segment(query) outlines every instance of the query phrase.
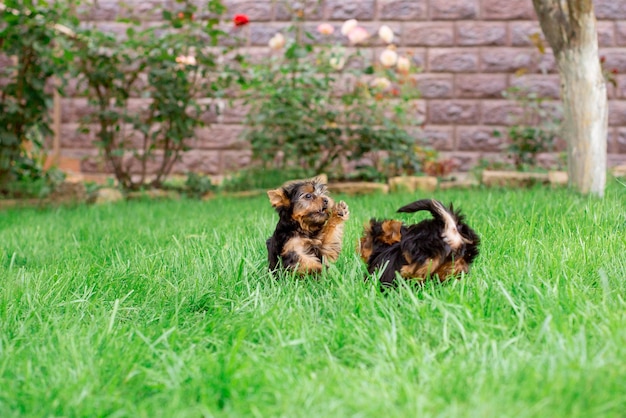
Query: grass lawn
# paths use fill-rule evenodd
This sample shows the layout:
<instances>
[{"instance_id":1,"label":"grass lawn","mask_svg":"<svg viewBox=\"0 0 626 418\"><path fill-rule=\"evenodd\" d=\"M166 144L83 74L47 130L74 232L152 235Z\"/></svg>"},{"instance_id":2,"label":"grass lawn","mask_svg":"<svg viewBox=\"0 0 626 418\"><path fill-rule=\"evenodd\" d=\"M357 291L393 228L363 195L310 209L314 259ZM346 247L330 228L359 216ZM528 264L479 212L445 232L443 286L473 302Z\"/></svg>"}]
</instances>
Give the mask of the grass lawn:
<instances>
[{"instance_id":1,"label":"grass lawn","mask_svg":"<svg viewBox=\"0 0 626 418\"><path fill-rule=\"evenodd\" d=\"M277 220L265 196L245 199L219 198L210 201L130 202L112 206L13 210L0 213L0 416L141 417L257 416L262 417L623 417L626 412L626 188L613 182L604 200L588 199L560 189L441 191L432 196L461 207L482 239L481 253L470 275L448 286L428 285L419 291L403 288L386 296L379 293L377 283L362 281L366 269L354 251L363 223L372 216L391 217L397 207L428 194L344 197L351 209L341 257L320 280L271 279L267 272L265 242ZM397 218L414 221L424 216L404 215Z\"/></svg>"}]
</instances>

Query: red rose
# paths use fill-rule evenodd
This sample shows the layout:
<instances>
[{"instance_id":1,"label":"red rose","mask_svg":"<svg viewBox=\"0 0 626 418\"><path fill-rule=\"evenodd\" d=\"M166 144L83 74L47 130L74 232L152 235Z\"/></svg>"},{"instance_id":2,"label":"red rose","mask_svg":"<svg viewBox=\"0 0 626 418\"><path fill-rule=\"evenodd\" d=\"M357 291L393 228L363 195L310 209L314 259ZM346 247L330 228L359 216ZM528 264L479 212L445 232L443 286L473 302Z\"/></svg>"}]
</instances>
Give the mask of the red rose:
<instances>
[{"instance_id":1,"label":"red rose","mask_svg":"<svg viewBox=\"0 0 626 418\"><path fill-rule=\"evenodd\" d=\"M233 22L235 25L236 26L242 26L247 24L248 22L249 24L249 19L247 15L243 14L236 14L233 18Z\"/></svg>"}]
</instances>

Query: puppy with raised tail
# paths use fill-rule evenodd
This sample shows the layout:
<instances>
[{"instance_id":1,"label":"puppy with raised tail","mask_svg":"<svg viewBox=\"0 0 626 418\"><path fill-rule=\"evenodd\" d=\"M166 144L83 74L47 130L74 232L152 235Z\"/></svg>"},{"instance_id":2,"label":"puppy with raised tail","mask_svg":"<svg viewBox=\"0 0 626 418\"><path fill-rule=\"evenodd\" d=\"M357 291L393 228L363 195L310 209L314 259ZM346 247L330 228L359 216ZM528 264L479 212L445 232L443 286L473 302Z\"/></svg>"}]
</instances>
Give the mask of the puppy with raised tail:
<instances>
[{"instance_id":1,"label":"puppy with raised tail","mask_svg":"<svg viewBox=\"0 0 626 418\"><path fill-rule=\"evenodd\" d=\"M330 197L326 186L319 178L308 180L298 180L285 183L282 187L267 192L271 204L280 216L274 234L266 241L270 272L280 268L293 270L300 274L313 274L320 273L325 265L337 259L340 253L342 246L344 223L349 217L349 210L347 204L342 201L336 204Z\"/></svg>"},{"instance_id":2,"label":"puppy with raised tail","mask_svg":"<svg viewBox=\"0 0 626 418\"><path fill-rule=\"evenodd\" d=\"M468 273L470 265L479 253L480 237L465 222L464 216L458 211L454 211L452 204L448 209L438 200L422 199L402 207L397 212L410 213L427 210L434 217L409 226L397 220L381 220L371 219L360 240L359 251L361 257L367 264L369 274L382 269L380 280L383 286L394 286L397 272L401 277L421 282L434 277L443 282L451 277L457 277L462 273Z\"/></svg>"}]
</instances>

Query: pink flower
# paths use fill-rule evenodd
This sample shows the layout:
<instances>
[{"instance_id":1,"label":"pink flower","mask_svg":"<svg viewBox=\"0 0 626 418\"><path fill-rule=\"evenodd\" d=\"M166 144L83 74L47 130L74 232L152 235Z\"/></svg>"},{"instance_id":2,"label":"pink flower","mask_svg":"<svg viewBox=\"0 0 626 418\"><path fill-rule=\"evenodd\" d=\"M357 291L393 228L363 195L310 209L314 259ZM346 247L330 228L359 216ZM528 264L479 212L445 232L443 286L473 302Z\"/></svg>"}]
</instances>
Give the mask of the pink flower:
<instances>
[{"instance_id":1,"label":"pink flower","mask_svg":"<svg viewBox=\"0 0 626 418\"><path fill-rule=\"evenodd\" d=\"M249 23L249 19L247 15L243 14L235 14L233 18L233 22L235 25L236 26L243 26Z\"/></svg>"},{"instance_id":2,"label":"pink flower","mask_svg":"<svg viewBox=\"0 0 626 418\"><path fill-rule=\"evenodd\" d=\"M334 33L334 28L331 24L325 23L321 23L323 24L318 25L317 30L320 34L325 35L330 35Z\"/></svg>"},{"instance_id":3,"label":"pink flower","mask_svg":"<svg viewBox=\"0 0 626 418\"><path fill-rule=\"evenodd\" d=\"M350 43L355 45L361 43L365 42L369 37L369 33L363 28L358 26L354 28L348 33L348 38L350 42Z\"/></svg>"},{"instance_id":4,"label":"pink flower","mask_svg":"<svg viewBox=\"0 0 626 418\"><path fill-rule=\"evenodd\" d=\"M195 57L191 55L187 56L182 55L175 58L176 63L178 63L180 68L183 68L188 65L196 65L197 63Z\"/></svg>"}]
</instances>

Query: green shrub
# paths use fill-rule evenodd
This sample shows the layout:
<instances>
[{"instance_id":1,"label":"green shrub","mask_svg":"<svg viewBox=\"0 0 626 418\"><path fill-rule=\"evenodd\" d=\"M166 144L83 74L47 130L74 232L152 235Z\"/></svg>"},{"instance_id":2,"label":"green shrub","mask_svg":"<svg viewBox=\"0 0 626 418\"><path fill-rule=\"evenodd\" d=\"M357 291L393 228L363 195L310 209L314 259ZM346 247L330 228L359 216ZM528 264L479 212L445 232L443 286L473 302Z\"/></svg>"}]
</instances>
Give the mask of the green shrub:
<instances>
[{"instance_id":1,"label":"green shrub","mask_svg":"<svg viewBox=\"0 0 626 418\"><path fill-rule=\"evenodd\" d=\"M94 130L103 158L123 188L138 189L145 186L161 187L166 176L189 146L197 128L204 125L202 117L212 104L208 99L220 96L237 75L236 70L217 64L223 50L216 47L218 39L225 34L217 28L218 18L226 10L219 0L210 0L201 14L210 16L202 20L195 18L199 11L193 1L177 1L177 11L163 10L164 25L144 27L134 20L124 20L128 25L125 39L120 39L94 28L77 29L76 50L76 74L93 110L82 121L83 131ZM131 108L131 98L147 99L147 106L139 110Z\"/></svg>"},{"instance_id":2,"label":"green shrub","mask_svg":"<svg viewBox=\"0 0 626 418\"><path fill-rule=\"evenodd\" d=\"M42 149L46 138L51 135L49 111L52 104L52 77L56 75L61 79L66 68L67 58L63 41L54 30L54 26L65 13L63 3L55 2L10 0L3 3L0 9L0 57L9 64L0 69L0 195L15 195L20 196L39 195L54 184L53 176L48 176L41 168L41 160L38 154Z\"/></svg>"},{"instance_id":3,"label":"green shrub","mask_svg":"<svg viewBox=\"0 0 626 418\"><path fill-rule=\"evenodd\" d=\"M188 172L186 180L184 186L185 186L184 191L189 197L200 198L204 196L208 193L213 191L215 188L210 177L200 174L192 172Z\"/></svg>"},{"instance_id":4,"label":"green shrub","mask_svg":"<svg viewBox=\"0 0 626 418\"><path fill-rule=\"evenodd\" d=\"M409 57L401 57L401 71L396 68L397 53L391 44L385 51L392 56L393 65L369 65L357 47L364 39L353 42L357 52L350 53L348 49L330 41L328 33L320 25L322 40L316 40L314 34L305 31L302 21L295 23L285 34L279 33L269 42L274 52L271 58L249 68L249 82L246 96L251 108L247 118L246 138L251 144L254 159L264 167L285 170L300 170L308 176L323 172L333 179L355 176L381 179L401 173L414 173L421 170L414 151L416 139L405 130L411 119L417 91L408 71Z\"/></svg>"},{"instance_id":5,"label":"green shrub","mask_svg":"<svg viewBox=\"0 0 626 418\"><path fill-rule=\"evenodd\" d=\"M310 174L303 170L290 168L284 169L257 167L250 167L240 170L224 180L221 186L222 190L230 192L246 191L251 190L266 190L277 187L287 181L295 179L308 177Z\"/></svg>"},{"instance_id":6,"label":"green shrub","mask_svg":"<svg viewBox=\"0 0 626 418\"><path fill-rule=\"evenodd\" d=\"M557 116L558 110L545 104L545 98L524 88L516 87L511 87L503 93L504 97L513 100L520 106L522 113L517 119L515 124L508 129L509 145L507 149L517 170L537 169L538 165L537 154L553 151L554 143L560 129L560 121ZM501 135L500 131L496 131L496 135Z\"/></svg>"}]
</instances>

